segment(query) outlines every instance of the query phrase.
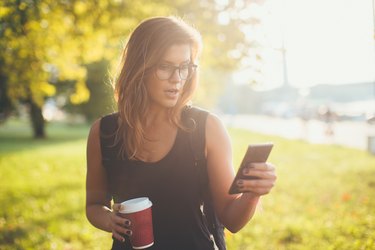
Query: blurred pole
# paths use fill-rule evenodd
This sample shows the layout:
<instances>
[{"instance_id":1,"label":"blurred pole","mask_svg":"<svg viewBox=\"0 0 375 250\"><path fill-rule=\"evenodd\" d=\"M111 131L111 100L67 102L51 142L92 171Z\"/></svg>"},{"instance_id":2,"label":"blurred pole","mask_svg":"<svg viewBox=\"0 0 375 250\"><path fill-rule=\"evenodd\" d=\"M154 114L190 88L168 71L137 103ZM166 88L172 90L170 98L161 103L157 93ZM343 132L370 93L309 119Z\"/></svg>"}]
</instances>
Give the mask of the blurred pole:
<instances>
[{"instance_id":1,"label":"blurred pole","mask_svg":"<svg viewBox=\"0 0 375 250\"><path fill-rule=\"evenodd\" d=\"M285 28L286 24L285 17L286 0L283 0L283 7L281 17L282 15L282 23L281 32L282 46L281 50L282 54L283 74L283 86L285 89L289 86L288 71L286 55L285 40Z\"/></svg>"},{"instance_id":2,"label":"blurred pole","mask_svg":"<svg viewBox=\"0 0 375 250\"><path fill-rule=\"evenodd\" d=\"M372 0L373 14L373 36L374 52L374 57L375 55L375 0ZM375 98L375 76L374 74L373 83L373 88L374 100ZM375 117L375 110L374 113L373 117Z\"/></svg>"},{"instance_id":3,"label":"blurred pole","mask_svg":"<svg viewBox=\"0 0 375 250\"><path fill-rule=\"evenodd\" d=\"M288 73L287 64L286 55L286 51L284 39L284 34L282 34L282 45L281 52L282 50L283 67L283 84L284 88L290 87L289 86Z\"/></svg>"},{"instance_id":4,"label":"blurred pole","mask_svg":"<svg viewBox=\"0 0 375 250\"><path fill-rule=\"evenodd\" d=\"M367 148L370 153L374 155L375 155L375 135L373 135L369 134L367 140ZM372 0L373 16L373 36L374 52L373 50L374 55L372 56L375 56L375 0ZM372 115L367 121L370 127L375 125L375 111L373 110L374 113ZM375 99L375 74L373 77L373 87L374 101Z\"/></svg>"}]
</instances>

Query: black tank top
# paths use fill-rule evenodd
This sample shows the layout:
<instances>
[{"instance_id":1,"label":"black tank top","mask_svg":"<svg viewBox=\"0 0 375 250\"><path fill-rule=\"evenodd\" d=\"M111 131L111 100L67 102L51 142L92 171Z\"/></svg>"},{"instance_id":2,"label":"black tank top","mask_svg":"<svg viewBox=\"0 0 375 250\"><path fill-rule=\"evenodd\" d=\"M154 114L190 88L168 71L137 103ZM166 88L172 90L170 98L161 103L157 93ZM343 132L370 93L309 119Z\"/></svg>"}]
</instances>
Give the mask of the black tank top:
<instances>
[{"instance_id":1,"label":"black tank top","mask_svg":"<svg viewBox=\"0 0 375 250\"><path fill-rule=\"evenodd\" d=\"M196 249L215 249L200 208L202 201L202 189L208 188L207 183L202 183L202 176L204 172L196 167L189 132L178 129L174 143L171 149L164 158L157 162L150 163L119 158L119 144L114 146L114 134L117 128L118 112L103 117L100 124L103 165L106 169L109 188L109 195L117 204L129 199L140 197L149 197L153 204L152 208L154 233L154 245L148 249L169 250L187 249L191 250ZM114 239L113 249L132 249L128 238L124 244ZM208 112L200 111L206 113L203 120L198 122L198 129L205 130L205 124ZM189 108L182 113L183 121L189 121Z\"/></svg>"}]
</instances>

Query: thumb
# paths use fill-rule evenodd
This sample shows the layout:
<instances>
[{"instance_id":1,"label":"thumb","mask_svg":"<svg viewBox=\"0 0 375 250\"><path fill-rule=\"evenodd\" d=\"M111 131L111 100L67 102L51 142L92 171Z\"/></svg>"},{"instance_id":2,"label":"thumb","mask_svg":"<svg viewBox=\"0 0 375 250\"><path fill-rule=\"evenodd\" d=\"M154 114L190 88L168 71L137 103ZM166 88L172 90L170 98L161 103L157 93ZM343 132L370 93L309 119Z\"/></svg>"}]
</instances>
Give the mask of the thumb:
<instances>
[{"instance_id":1,"label":"thumb","mask_svg":"<svg viewBox=\"0 0 375 250\"><path fill-rule=\"evenodd\" d=\"M114 203L112 207L112 210L115 212L119 212L121 208L121 204L119 203Z\"/></svg>"}]
</instances>

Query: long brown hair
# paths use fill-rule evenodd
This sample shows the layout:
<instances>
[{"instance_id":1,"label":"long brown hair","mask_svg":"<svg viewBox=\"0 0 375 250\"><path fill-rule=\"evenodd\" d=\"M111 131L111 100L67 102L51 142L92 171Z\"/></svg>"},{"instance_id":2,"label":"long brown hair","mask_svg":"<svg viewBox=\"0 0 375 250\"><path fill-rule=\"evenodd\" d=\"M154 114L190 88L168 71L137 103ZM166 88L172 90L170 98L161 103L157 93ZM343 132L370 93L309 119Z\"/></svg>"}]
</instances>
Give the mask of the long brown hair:
<instances>
[{"instance_id":1,"label":"long brown hair","mask_svg":"<svg viewBox=\"0 0 375 250\"><path fill-rule=\"evenodd\" d=\"M136 159L134 158L145 139L144 127L143 126L145 119L148 106L148 97L145 84L146 77L152 72L154 67L161 59L167 49L176 44L189 44L191 49L191 62L194 63L199 55L201 48L201 37L198 31L178 17L155 17L142 21L132 33L123 51L120 69L114 79L115 87L115 95L117 102L119 115L118 128L116 135L115 143L121 143L120 153L122 158ZM181 95L175 107L171 108L169 114L169 118L172 123L181 128L184 128L180 118L182 109L188 104L191 99L197 84L197 76L195 73L190 79L185 82Z\"/></svg>"}]
</instances>

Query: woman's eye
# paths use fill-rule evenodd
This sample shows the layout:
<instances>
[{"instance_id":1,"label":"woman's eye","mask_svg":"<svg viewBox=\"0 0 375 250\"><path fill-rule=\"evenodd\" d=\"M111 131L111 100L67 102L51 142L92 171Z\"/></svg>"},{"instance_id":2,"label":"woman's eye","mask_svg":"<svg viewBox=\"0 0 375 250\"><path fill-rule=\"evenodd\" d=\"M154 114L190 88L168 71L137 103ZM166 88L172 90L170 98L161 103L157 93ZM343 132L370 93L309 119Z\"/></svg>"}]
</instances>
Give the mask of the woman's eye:
<instances>
[{"instance_id":1,"label":"woman's eye","mask_svg":"<svg viewBox=\"0 0 375 250\"><path fill-rule=\"evenodd\" d=\"M188 70L189 68L189 64L183 64L185 65L181 65L180 68L182 70Z\"/></svg>"},{"instance_id":2,"label":"woman's eye","mask_svg":"<svg viewBox=\"0 0 375 250\"><path fill-rule=\"evenodd\" d=\"M159 69L166 71L170 71L174 69L173 68L171 65L165 64L160 64L159 67Z\"/></svg>"}]
</instances>

